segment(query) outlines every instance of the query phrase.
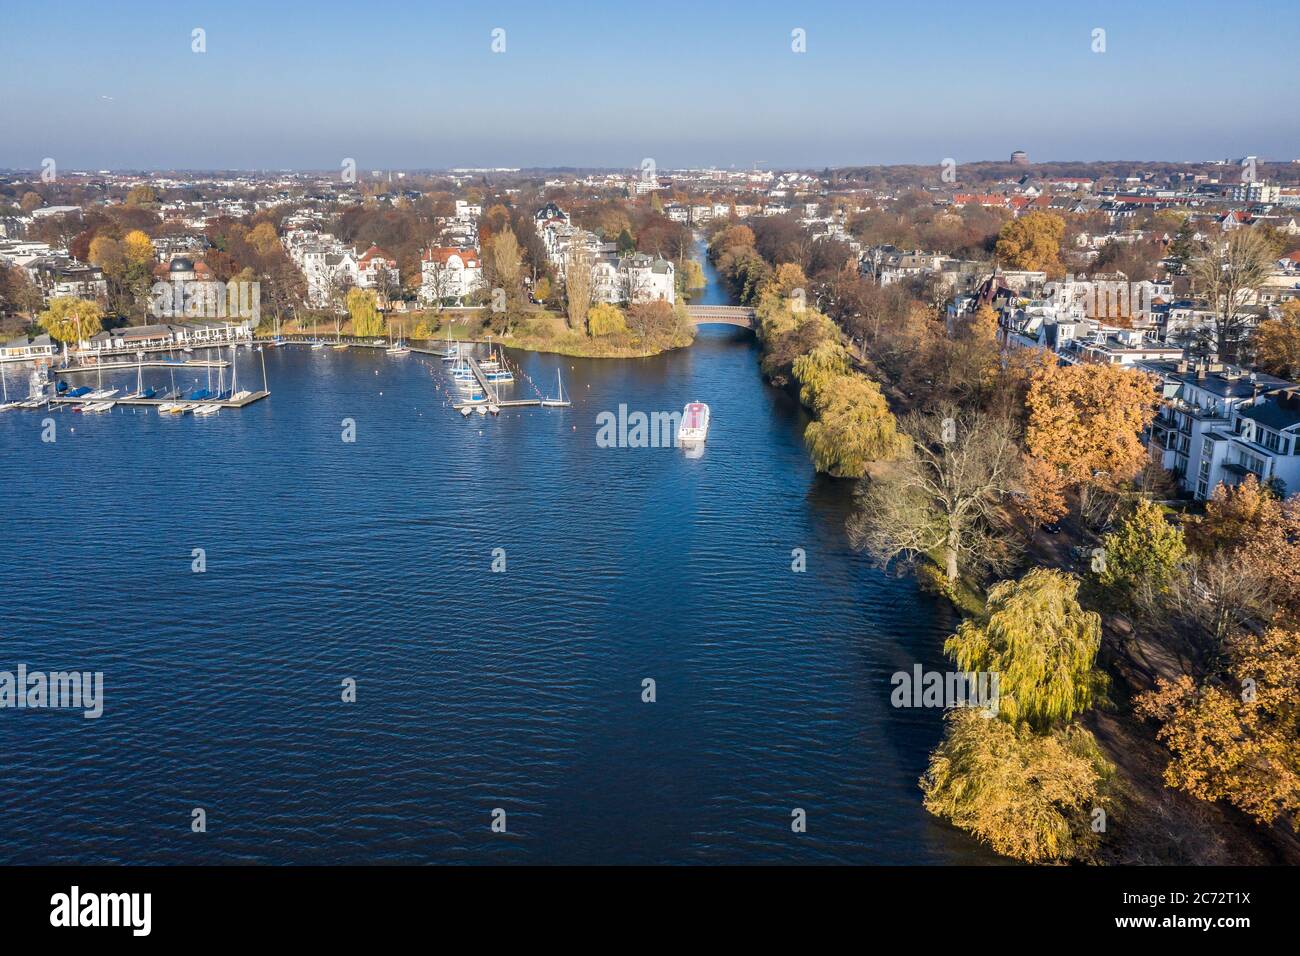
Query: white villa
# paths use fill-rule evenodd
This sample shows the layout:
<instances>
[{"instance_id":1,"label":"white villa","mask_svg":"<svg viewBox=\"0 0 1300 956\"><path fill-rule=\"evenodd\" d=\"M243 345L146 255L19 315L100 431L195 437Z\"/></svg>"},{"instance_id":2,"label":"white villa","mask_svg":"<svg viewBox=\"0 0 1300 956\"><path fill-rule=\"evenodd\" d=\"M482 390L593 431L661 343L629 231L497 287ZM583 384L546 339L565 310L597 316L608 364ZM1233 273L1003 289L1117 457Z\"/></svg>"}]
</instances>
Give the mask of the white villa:
<instances>
[{"instance_id":1,"label":"white villa","mask_svg":"<svg viewBox=\"0 0 1300 956\"><path fill-rule=\"evenodd\" d=\"M458 247L440 247L427 250L421 258L421 283L419 297L425 304L451 301L460 305L483 287L482 263L477 249Z\"/></svg>"}]
</instances>

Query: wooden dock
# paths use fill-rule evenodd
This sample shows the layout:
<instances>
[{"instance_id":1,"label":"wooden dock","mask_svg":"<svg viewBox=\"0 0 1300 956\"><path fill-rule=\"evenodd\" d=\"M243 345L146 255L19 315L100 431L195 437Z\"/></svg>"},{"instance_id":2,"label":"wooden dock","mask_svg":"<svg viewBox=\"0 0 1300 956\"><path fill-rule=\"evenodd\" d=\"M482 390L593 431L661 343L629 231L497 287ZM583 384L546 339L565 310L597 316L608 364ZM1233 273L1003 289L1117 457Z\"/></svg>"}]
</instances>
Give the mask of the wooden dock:
<instances>
[{"instance_id":1,"label":"wooden dock","mask_svg":"<svg viewBox=\"0 0 1300 956\"><path fill-rule=\"evenodd\" d=\"M130 371L142 368L147 369L167 368L174 369L189 368L208 369L222 369L230 367L230 361L224 360L187 359L183 360L167 361L163 360L81 365L66 367L55 366L51 369L56 375L110 371Z\"/></svg>"},{"instance_id":2,"label":"wooden dock","mask_svg":"<svg viewBox=\"0 0 1300 956\"><path fill-rule=\"evenodd\" d=\"M131 397L104 399L88 399L84 396L75 398L56 397L48 400L48 406L62 405L71 406L93 404L102 401L112 401L114 405L139 406L156 406L164 404L179 404L194 407L205 405L217 405L222 408L242 408L269 397L271 393L267 390L256 390L238 400L224 399L201 399L193 400L182 398L163 399L158 397L150 398L137 398Z\"/></svg>"},{"instance_id":3,"label":"wooden dock","mask_svg":"<svg viewBox=\"0 0 1300 956\"><path fill-rule=\"evenodd\" d=\"M552 400L543 398L502 400L498 389L495 384L488 380L476 359L466 354L465 358L480 387L486 397L482 400L472 401L453 402L452 407L457 410L495 405L498 409L526 407L568 407L570 403L562 400Z\"/></svg>"}]
</instances>

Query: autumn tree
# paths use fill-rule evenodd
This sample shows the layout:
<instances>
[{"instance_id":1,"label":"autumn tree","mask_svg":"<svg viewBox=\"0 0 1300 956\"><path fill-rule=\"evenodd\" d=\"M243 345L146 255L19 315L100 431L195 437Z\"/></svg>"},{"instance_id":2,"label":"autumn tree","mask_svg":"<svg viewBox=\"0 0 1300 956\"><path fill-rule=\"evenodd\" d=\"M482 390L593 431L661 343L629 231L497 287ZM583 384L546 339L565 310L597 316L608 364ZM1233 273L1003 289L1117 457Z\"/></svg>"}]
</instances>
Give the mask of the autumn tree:
<instances>
[{"instance_id":1,"label":"autumn tree","mask_svg":"<svg viewBox=\"0 0 1300 956\"><path fill-rule=\"evenodd\" d=\"M1060 259L1061 246L1065 233L1065 221L1057 215L1040 211L1032 211L1007 222L1000 231L995 250L998 259L1011 268L1025 270L1046 272L1051 276L1061 275L1064 271Z\"/></svg>"},{"instance_id":2,"label":"autumn tree","mask_svg":"<svg viewBox=\"0 0 1300 956\"><path fill-rule=\"evenodd\" d=\"M858 510L849 523L850 541L884 566L898 557L912 559L935 552L949 584L956 581L961 570L994 568L1004 571L1010 558L1000 504L1017 484L1019 456L1014 429L1008 421L948 406L937 415L908 414L901 427L911 440L897 463L867 483Z\"/></svg>"},{"instance_id":3,"label":"autumn tree","mask_svg":"<svg viewBox=\"0 0 1300 956\"><path fill-rule=\"evenodd\" d=\"M352 322L352 335L360 337L369 337L383 334L384 323L378 309L376 293L372 290L353 287L347 292L345 300L346 308Z\"/></svg>"},{"instance_id":4,"label":"autumn tree","mask_svg":"<svg viewBox=\"0 0 1300 956\"><path fill-rule=\"evenodd\" d=\"M132 207L142 206L146 207L156 205L158 200L155 190L147 184L140 184L132 187L128 192L125 201L126 205Z\"/></svg>"},{"instance_id":5,"label":"autumn tree","mask_svg":"<svg viewBox=\"0 0 1300 956\"><path fill-rule=\"evenodd\" d=\"M1237 362L1250 327L1251 315L1245 308L1253 302L1258 290L1272 270L1273 250L1267 238L1255 230L1242 228L1232 231L1224 242L1192 262L1190 270L1193 287L1197 293L1207 299L1215 313L1214 342L1219 360L1223 362Z\"/></svg>"},{"instance_id":6,"label":"autumn tree","mask_svg":"<svg viewBox=\"0 0 1300 956\"><path fill-rule=\"evenodd\" d=\"M65 343L75 343L88 339L102 331L103 311L97 302L72 297L55 297L50 300L47 309L39 314L38 323L52 338Z\"/></svg>"},{"instance_id":7,"label":"autumn tree","mask_svg":"<svg viewBox=\"0 0 1300 956\"><path fill-rule=\"evenodd\" d=\"M1029 863L1085 861L1093 856L1099 840L1091 825L1095 808L1109 809L1114 771L1087 730L1074 724L1039 735L1026 726L983 717L983 713L966 707L949 713L945 738L933 754L921 784L926 810L971 833L998 853Z\"/></svg>"},{"instance_id":8,"label":"autumn tree","mask_svg":"<svg viewBox=\"0 0 1300 956\"><path fill-rule=\"evenodd\" d=\"M580 331L584 329L592 297L592 285L591 264L588 252L582 241L576 236L571 240L565 272L566 310L569 328Z\"/></svg>"},{"instance_id":9,"label":"autumn tree","mask_svg":"<svg viewBox=\"0 0 1300 956\"><path fill-rule=\"evenodd\" d=\"M155 258L155 251L154 246L148 234L140 230L132 230L122 239L122 250L128 264L147 269L151 267Z\"/></svg>"},{"instance_id":10,"label":"autumn tree","mask_svg":"<svg viewBox=\"0 0 1300 956\"><path fill-rule=\"evenodd\" d=\"M625 313L625 321L628 328L647 349L655 349L672 342L681 330L681 317L672 305L661 299L639 302L630 306Z\"/></svg>"},{"instance_id":11,"label":"autumn tree","mask_svg":"<svg viewBox=\"0 0 1300 956\"><path fill-rule=\"evenodd\" d=\"M1257 366L1260 371L1286 379L1300 378L1300 300L1291 299L1281 305L1281 317L1264 321L1259 324L1252 338Z\"/></svg>"},{"instance_id":12,"label":"autumn tree","mask_svg":"<svg viewBox=\"0 0 1300 956\"><path fill-rule=\"evenodd\" d=\"M1164 775L1167 784L1204 800L1226 800L1265 824L1300 811L1300 631L1275 627L1261 634L1243 629L1229 645L1225 673L1198 682L1186 674L1174 680L1159 679L1156 689L1137 698L1136 711L1161 723L1157 735L1173 755Z\"/></svg>"},{"instance_id":13,"label":"autumn tree","mask_svg":"<svg viewBox=\"0 0 1300 956\"><path fill-rule=\"evenodd\" d=\"M1059 482L1059 487L1079 487L1086 514L1089 490L1095 487L1114 488L1138 475L1149 455L1140 438L1154 417L1156 401L1153 381L1149 376L1117 365L1077 364L1062 366L1041 366L1033 372L1026 398L1028 409L1026 440L1028 454L1043 464L1027 472L1030 476ZM1046 497L1041 491L1032 488L1029 494ZM1064 514L1064 501L1059 497L1060 513Z\"/></svg>"},{"instance_id":14,"label":"autumn tree","mask_svg":"<svg viewBox=\"0 0 1300 956\"><path fill-rule=\"evenodd\" d=\"M989 591L985 611L978 617L965 620L944 645L962 670L998 673L1000 714L1012 723L1023 721L1040 732L1089 708L1105 685L1104 675L1093 666L1101 638L1100 615L1082 608L1077 599L1079 579L1055 569L1034 568L1017 581L1001 581Z\"/></svg>"},{"instance_id":15,"label":"autumn tree","mask_svg":"<svg viewBox=\"0 0 1300 956\"><path fill-rule=\"evenodd\" d=\"M261 257L270 256L282 250L280 239L274 225L269 222L261 222L248 233L246 240Z\"/></svg>"},{"instance_id":16,"label":"autumn tree","mask_svg":"<svg viewBox=\"0 0 1300 956\"><path fill-rule=\"evenodd\" d=\"M0 262L0 315L15 313L24 313L31 314L37 311L44 302L39 288L33 283L25 269Z\"/></svg>"},{"instance_id":17,"label":"autumn tree","mask_svg":"<svg viewBox=\"0 0 1300 956\"><path fill-rule=\"evenodd\" d=\"M879 387L864 376L855 374L839 378L834 389L825 394L817 410L817 420L810 423L805 430L804 439L816 469L836 477L861 478L870 463L889 459L898 453L902 443L897 431L897 424Z\"/></svg>"},{"instance_id":18,"label":"autumn tree","mask_svg":"<svg viewBox=\"0 0 1300 956\"><path fill-rule=\"evenodd\" d=\"M492 273L495 282L508 293L519 286L522 272L522 254L515 233L509 228L505 228L493 237L490 246Z\"/></svg>"},{"instance_id":19,"label":"autumn tree","mask_svg":"<svg viewBox=\"0 0 1300 956\"><path fill-rule=\"evenodd\" d=\"M627 326L624 314L616 305L605 303L598 303L590 308L587 317L587 327L590 335L597 337L623 333L627 331Z\"/></svg>"},{"instance_id":20,"label":"autumn tree","mask_svg":"<svg viewBox=\"0 0 1300 956\"><path fill-rule=\"evenodd\" d=\"M1205 555L1221 555L1230 561L1239 574L1259 582L1265 587L1267 615L1289 626L1300 626L1300 496L1294 496L1284 501L1262 486L1253 473L1234 486L1219 485L1206 505L1205 515L1189 523L1189 536L1194 547Z\"/></svg>"}]
</instances>

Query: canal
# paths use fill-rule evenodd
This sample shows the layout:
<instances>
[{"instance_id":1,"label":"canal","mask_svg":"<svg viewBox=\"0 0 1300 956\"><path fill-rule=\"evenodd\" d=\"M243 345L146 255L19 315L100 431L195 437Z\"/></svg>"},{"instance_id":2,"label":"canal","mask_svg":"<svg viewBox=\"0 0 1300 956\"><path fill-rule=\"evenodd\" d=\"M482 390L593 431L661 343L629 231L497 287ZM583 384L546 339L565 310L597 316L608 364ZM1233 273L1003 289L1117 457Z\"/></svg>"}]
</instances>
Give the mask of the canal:
<instances>
[{"instance_id":1,"label":"canal","mask_svg":"<svg viewBox=\"0 0 1300 956\"><path fill-rule=\"evenodd\" d=\"M0 863L132 862L937 863L988 861L989 855L923 810L916 782L941 731L940 712L891 708L889 675L916 664L939 668L952 612L907 579L882 574L850 551L843 531L853 488L815 475L801 441L807 415L790 396L761 382L754 337L742 329L704 326L694 347L642 361L588 361L523 352L512 358L548 394L560 370L574 406L463 419L446 406L443 365L429 356L286 348L264 352L272 398L240 411L175 419L121 407L101 416L11 411L0 416L0 484L6 492L1 540L0 670L103 672L103 716L58 709L0 709ZM713 407L706 452L691 460L675 448L598 448L600 411L673 411L696 399ZM243 351L240 376L260 375L259 353ZM55 420L55 442L41 441L44 417ZM194 809L205 810L206 832L192 832ZM806 815L806 833L791 830L797 809ZM504 811L505 833L491 828L495 810ZM728 301L716 286L701 301Z\"/></svg>"}]
</instances>

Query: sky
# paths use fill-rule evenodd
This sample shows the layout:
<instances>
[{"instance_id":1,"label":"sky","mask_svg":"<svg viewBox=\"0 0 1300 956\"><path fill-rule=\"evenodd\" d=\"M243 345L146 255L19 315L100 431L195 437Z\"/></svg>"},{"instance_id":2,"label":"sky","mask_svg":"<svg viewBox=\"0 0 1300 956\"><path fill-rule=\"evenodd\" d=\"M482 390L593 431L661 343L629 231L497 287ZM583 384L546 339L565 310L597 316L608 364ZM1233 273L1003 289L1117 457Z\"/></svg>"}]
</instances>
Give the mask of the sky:
<instances>
[{"instance_id":1,"label":"sky","mask_svg":"<svg viewBox=\"0 0 1300 956\"><path fill-rule=\"evenodd\" d=\"M22 3L0 0L0 168L35 169L49 156L63 169L336 169L350 157L361 170L517 166L639 167L649 157L662 169L696 166L783 168L1005 159L1018 148L1035 160L1208 160L1254 155L1271 160L1300 159L1300 114L1294 99L1300 19L1279 3L1142 0L1036 4L940 0L828 2L530 2L526 3L248 0L197 3L119 1ZM194 52L194 30L203 30L206 52ZM803 30L805 52L795 52L795 30Z\"/></svg>"}]
</instances>

